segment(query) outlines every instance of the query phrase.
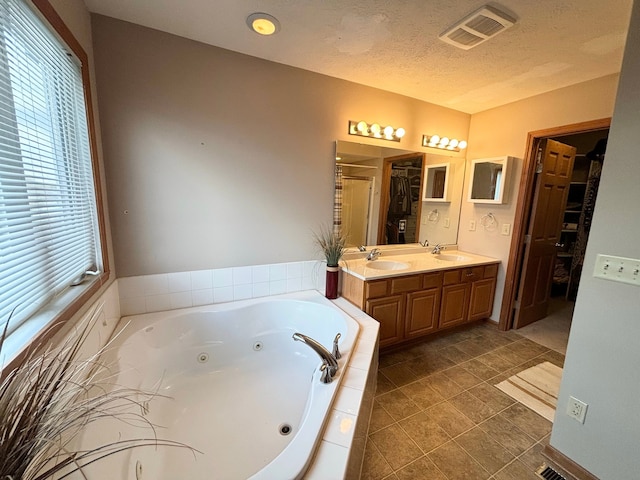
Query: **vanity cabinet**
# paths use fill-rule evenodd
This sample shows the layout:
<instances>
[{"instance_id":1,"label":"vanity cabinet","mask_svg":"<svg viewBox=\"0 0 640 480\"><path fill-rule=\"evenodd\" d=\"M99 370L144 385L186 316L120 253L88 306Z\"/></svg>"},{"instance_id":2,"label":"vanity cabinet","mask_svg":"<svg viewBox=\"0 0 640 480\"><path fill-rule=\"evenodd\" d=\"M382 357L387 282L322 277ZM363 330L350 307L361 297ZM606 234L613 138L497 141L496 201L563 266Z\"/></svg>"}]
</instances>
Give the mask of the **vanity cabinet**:
<instances>
[{"instance_id":1,"label":"vanity cabinet","mask_svg":"<svg viewBox=\"0 0 640 480\"><path fill-rule=\"evenodd\" d=\"M342 296L380 322L380 347L386 347L431 334L437 331L472 321L488 318L492 312L498 264L490 264L481 266L466 267L440 271L408 275L401 275L384 279L365 281L348 274L343 274Z\"/></svg>"},{"instance_id":2,"label":"vanity cabinet","mask_svg":"<svg viewBox=\"0 0 640 480\"><path fill-rule=\"evenodd\" d=\"M377 320L380 324L379 337L380 335L380 346L388 345L400 342L403 337L403 333L402 329L403 321L404 299L402 295L393 295L380 298L368 299L365 306L365 312Z\"/></svg>"}]
</instances>

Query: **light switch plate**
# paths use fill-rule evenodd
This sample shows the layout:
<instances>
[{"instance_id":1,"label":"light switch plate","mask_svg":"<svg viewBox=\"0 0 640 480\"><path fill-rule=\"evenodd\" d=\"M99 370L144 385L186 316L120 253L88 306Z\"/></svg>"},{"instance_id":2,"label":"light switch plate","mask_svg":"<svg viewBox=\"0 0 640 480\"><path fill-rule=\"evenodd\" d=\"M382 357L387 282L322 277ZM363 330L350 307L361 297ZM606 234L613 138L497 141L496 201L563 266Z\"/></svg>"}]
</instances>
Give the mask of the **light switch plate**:
<instances>
[{"instance_id":1,"label":"light switch plate","mask_svg":"<svg viewBox=\"0 0 640 480\"><path fill-rule=\"evenodd\" d=\"M640 260L603 254L597 254L594 272L594 277L640 286Z\"/></svg>"},{"instance_id":2,"label":"light switch plate","mask_svg":"<svg viewBox=\"0 0 640 480\"><path fill-rule=\"evenodd\" d=\"M501 230L501 234L507 236L510 234L510 230L511 226L512 225L504 223L506 224L503 224Z\"/></svg>"},{"instance_id":3,"label":"light switch plate","mask_svg":"<svg viewBox=\"0 0 640 480\"><path fill-rule=\"evenodd\" d=\"M476 221L474 220L470 220L469 225L469 231L475 231L476 229Z\"/></svg>"},{"instance_id":4,"label":"light switch plate","mask_svg":"<svg viewBox=\"0 0 640 480\"><path fill-rule=\"evenodd\" d=\"M444 219L443 223L443 227L445 228L449 228L450 226L450 220L448 217Z\"/></svg>"}]
</instances>

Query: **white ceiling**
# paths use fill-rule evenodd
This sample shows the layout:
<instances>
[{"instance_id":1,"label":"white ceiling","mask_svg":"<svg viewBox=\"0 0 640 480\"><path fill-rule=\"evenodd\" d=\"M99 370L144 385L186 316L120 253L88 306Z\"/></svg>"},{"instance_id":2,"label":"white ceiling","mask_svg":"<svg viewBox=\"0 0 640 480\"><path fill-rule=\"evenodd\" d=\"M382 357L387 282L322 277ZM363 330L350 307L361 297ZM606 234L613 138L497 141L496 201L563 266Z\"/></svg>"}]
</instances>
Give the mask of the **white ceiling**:
<instances>
[{"instance_id":1,"label":"white ceiling","mask_svg":"<svg viewBox=\"0 0 640 480\"><path fill-rule=\"evenodd\" d=\"M484 3L471 0L121 0L84 0L90 11L235 51L393 92L469 113L477 112L573 84L619 72L632 0L502 0L499 4L519 20L516 25L473 49L465 51L444 43L438 39L438 35ZM282 29L274 36L264 37L250 31L245 22L247 16L254 12L265 12L277 17Z\"/></svg>"}]
</instances>

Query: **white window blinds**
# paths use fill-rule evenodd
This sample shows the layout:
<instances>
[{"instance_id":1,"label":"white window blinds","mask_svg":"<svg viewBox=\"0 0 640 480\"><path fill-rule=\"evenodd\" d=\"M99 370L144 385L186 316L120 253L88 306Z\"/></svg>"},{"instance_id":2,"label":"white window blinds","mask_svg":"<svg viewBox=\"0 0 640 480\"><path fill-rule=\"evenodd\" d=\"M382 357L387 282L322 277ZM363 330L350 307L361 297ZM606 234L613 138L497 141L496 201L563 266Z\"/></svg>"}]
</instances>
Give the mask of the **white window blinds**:
<instances>
[{"instance_id":1,"label":"white window blinds","mask_svg":"<svg viewBox=\"0 0 640 480\"><path fill-rule=\"evenodd\" d=\"M13 330L85 272L97 270L101 265L93 178L81 68L60 42L22 0L0 0L0 326L4 325L13 309L9 330Z\"/></svg>"}]
</instances>

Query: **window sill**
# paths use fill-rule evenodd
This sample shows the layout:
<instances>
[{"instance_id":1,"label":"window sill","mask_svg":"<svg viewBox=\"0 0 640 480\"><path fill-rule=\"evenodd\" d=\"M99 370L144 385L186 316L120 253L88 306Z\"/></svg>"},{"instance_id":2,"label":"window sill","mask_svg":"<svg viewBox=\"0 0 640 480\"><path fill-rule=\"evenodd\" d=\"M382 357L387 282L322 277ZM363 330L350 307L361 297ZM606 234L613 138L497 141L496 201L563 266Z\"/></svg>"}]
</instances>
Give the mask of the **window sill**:
<instances>
[{"instance_id":1,"label":"window sill","mask_svg":"<svg viewBox=\"0 0 640 480\"><path fill-rule=\"evenodd\" d=\"M66 291L60 294L21 325L6 338L2 347L2 353L0 357L0 366L2 374L8 373L20 359L29 354L32 348L38 348L60 328L70 318L79 311L91 296L98 291L108 277L108 273L104 273L98 277L87 283L73 287L69 287Z\"/></svg>"}]
</instances>

